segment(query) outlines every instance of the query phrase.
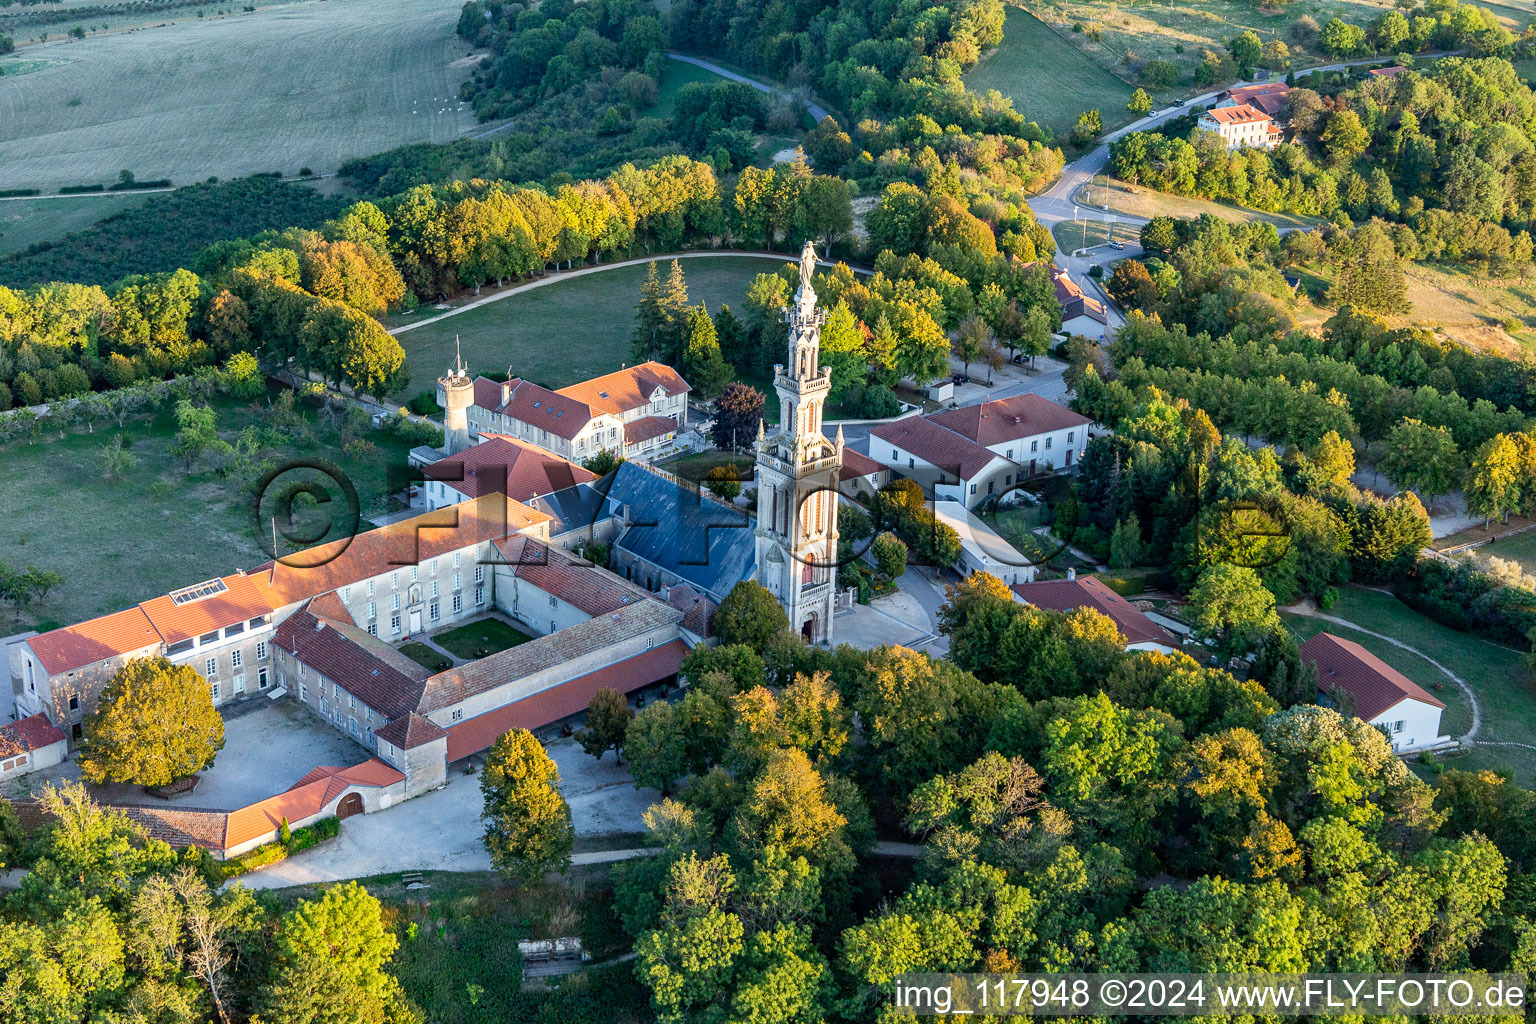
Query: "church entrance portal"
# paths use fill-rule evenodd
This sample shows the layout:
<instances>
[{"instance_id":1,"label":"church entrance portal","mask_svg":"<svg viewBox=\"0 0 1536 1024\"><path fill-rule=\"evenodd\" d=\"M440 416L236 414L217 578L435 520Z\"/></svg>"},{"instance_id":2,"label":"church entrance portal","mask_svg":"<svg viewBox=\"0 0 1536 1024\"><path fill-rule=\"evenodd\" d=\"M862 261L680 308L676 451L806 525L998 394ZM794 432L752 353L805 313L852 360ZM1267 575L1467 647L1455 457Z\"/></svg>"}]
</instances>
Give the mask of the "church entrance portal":
<instances>
[{"instance_id":1,"label":"church entrance portal","mask_svg":"<svg viewBox=\"0 0 1536 1024\"><path fill-rule=\"evenodd\" d=\"M802 635L807 642L814 643L817 641L817 616L813 614L805 622L802 627Z\"/></svg>"}]
</instances>

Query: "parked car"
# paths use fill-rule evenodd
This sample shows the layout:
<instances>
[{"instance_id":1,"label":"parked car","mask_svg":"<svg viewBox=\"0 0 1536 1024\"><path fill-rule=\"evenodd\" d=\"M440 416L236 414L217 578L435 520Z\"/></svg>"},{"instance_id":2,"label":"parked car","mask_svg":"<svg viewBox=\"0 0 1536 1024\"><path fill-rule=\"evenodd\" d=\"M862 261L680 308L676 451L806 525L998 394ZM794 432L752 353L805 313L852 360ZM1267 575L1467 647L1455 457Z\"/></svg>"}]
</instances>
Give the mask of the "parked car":
<instances>
[{"instance_id":1,"label":"parked car","mask_svg":"<svg viewBox=\"0 0 1536 1024\"><path fill-rule=\"evenodd\" d=\"M961 373L953 375L951 379L953 384L958 385L968 384L970 380L967 374Z\"/></svg>"},{"instance_id":2,"label":"parked car","mask_svg":"<svg viewBox=\"0 0 1536 1024\"><path fill-rule=\"evenodd\" d=\"M1124 250L1126 245L1122 242L1116 241L1110 241L1108 245L1117 250Z\"/></svg>"},{"instance_id":3,"label":"parked car","mask_svg":"<svg viewBox=\"0 0 1536 1024\"><path fill-rule=\"evenodd\" d=\"M1185 102L1181 99L1176 99L1171 102L1174 107L1183 107Z\"/></svg>"}]
</instances>

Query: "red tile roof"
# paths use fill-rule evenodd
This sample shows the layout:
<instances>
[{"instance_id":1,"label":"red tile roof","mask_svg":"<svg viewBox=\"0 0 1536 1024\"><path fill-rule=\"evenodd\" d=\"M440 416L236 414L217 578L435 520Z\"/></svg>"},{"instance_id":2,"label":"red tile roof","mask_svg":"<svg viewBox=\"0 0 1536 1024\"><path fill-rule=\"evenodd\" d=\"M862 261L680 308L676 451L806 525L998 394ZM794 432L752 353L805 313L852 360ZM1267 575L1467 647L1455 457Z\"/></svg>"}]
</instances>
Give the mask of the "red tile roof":
<instances>
[{"instance_id":1,"label":"red tile roof","mask_svg":"<svg viewBox=\"0 0 1536 1024\"><path fill-rule=\"evenodd\" d=\"M1027 394L934 413L925 418L986 447L1018 440L1047 432L1086 426L1091 422L1085 417L1040 395Z\"/></svg>"},{"instance_id":2,"label":"red tile roof","mask_svg":"<svg viewBox=\"0 0 1536 1024\"><path fill-rule=\"evenodd\" d=\"M1405 66L1392 66L1383 68L1369 70L1368 74L1372 76L1384 78L1393 78L1407 70Z\"/></svg>"},{"instance_id":3,"label":"red tile roof","mask_svg":"<svg viewBox=\"0 0 1536 1024\"><path fill-rule=\"evenodd\" d=\"M514 576L547 593L554 595L591 616L607 614L651 598L649 593L603 568L578 562L561 551L533 538L520 536L497 544L498 549L509 565Z\"/></svg>"},{"instance_id":4,"label":"red tile roof","mask_svg":"<svg viewBox=\"0 0 1536 1024\"><path fill-rule=\"evenodd\" d=\"M347 622L343 623L317 617L307 608L292 614L278 626L274 636L275 643L284 651L339 685L374 710L391 719L407 714L416 708L424 691L428 671L371 635Z\"/></svg>"},{"instance_id":5,"label":"red tile roof","mask_svg":"<svg viewBox=\"0 0 1536 1024\"><path fill-rule=\"evenodd\" d=\"M387 725L375 730L375 735L381 740L405 750L417 748L447 735L446 731L421 715L412 712L405 716L394 720Z\"/></svg>"},{"instance_id":6,"label":"red tile roof","mask_svg":"<svg viewBox=\"0 0 1536 1024\"><path fill-rule=\"evenodd\" d=\"M161 596L141 603L140 607L167 644L173 644L271 613L274 608L254 578L242 573L221 578L222 589L208 596L189 599L178 605L172 596Z\"/></svg>"},{"instance_id":7,"label":"red tile roof","mask_svg":"<svg viewBox=\"0 0 1536 1024\"><path fill-rule=\"evenodd\" d=\"M481 434L482 441L459 453L429 465L422 471L427 478L445 482L471 499L490 493L503 493L520 502L527 502L538 496L597 479L595 474L550 452L504 434Z\"/></svg>"},{"instance_id":8,"label":"red tile roof","mask_svg":"<svg viewBox=\"0 0 1536 1024\"><path fill-rule=\"evenodd\" d=\"M514 728L534 730L584 711L598 690L608 688L628 693L674 675L689 651L683 640L674 640L666 644L455 725L448 729L447 761L452 762L490 747L499 736Z\"/></svg>"},{"instance_id":9,"label":"red tile roof","mask_svg":"<svg viewBox=\"0 0 1536 1024\"><path fill-rule=\"evenodd\" d=\"M1354 702L1357 716L1369 722L1406 699L1414 699L1441 709L1446 706L1441 701L1357 643L1325 632L1310 638L1300 649L1301 656L1317 665L1320 692L1326 693L1337 687L1349 693Z\"/></svg>"},{"instance_id":10,"label":"red tile roof","mask_svg":"<svg viewBox=\"0 0 1536 1024\"><path fill-rule=\"evenodd\" d=\"M845 446L840 472L840 480L846 480L858 477L863 477L886 471L886 466L871 459L862 453Z\"/></svg>"},{"instance_id":11,"label":"red tile roof","mask_svg":"<svg viewBox=\"0 0 1536 1024\"><path fill-rule=\"evenodd\" d=\"M1036 607L1065 612L1080 608L1091 608L1109 617L1129 643L1155 643L1179 649L1179 641L1124 598L1091 575L1071 580L1055 580L1013 585L1012 590L1027 603Z\"/></svg>"},{"instance_id":12,"label":"red tile roof","mask_svg":"<svg viewBox=\"0 0 1536 1024\"><path fill-rule=\"evenodd\" d=\"M1239 104L1252 103L1256 97L1277 96L1283 96L1291 91L1291 87L1283 82L1271 82L1237 87L1231 89L1223 93L1223 98L1230 98Z\"/></svg>"},{"instance_id":13,"label":"red tile roof","mask_svg":"<svg viewBox=\"0 0 1536 1024\"><path fill-rule=\"evenodd\" d=\"M286 606L395 569L483 542L507 537L532 525L550 521L550 515L493 492L470 501L409 518L378 529L295 553L274 568L270 562L249 574L269 597L273 608Z\"/></svg>"},{"instance_id":14,"label":"red tile roof","mask_svg":"<svg viewBox=\"0 0 1536 1024\"><path fill-rule=\"evenodd\" d=\"M49 674L54 675L73 670L113 657L132 654L157 646L163 641L142 608L135 607L74 625L55 630L30 638L27 642Z\"/></svg>"},{"instance_id":15,"label":"red tile roof","mask_svg":"<svg viewBox=\"0 0 1536 1024\"><path fill-rule=\"evenodd\" d=\"M42 714L36 714L25 718L0 726L0 757L9 757L22 753L27 753L65 740L65 735Z\"/></svg>"},{"instance_id":16,"label":"red tile roof","mask_svg":"<svg viewBox=\"0 0 1536 1024\"><path fill-rule=\"evenodd\" d=\"M475 404L493 411L527 423L568 440L573 439L595 416L594 410L585 403L521 379L512 379L507 387L508 399L503 401L504 387L498 382L482 377L474 382Z\"/></svg>"},{"instance_id":17,"label":"red tile roof","mask_svg":"<svg viewBox=\"0 0 1536 1024\"><path fill-rule=\"evenodd\" d=\"M1232 107L1223 107L1213 108L1205 112L1203 116L1207 116L1221 124L1245 124L1270 120L1267 114L1248 103L1244 102Z\"/></svg>"},{"instance_id":18,"label":"red tile roof","mask_svg":"<svg viewBox=\"0 0 1536 1024\"><path fill-rule=\"evenodd\" d=\"M231 849L279 829L282 821L294 822L317 814L328 804L352 786L381 787L404 781L404 774L375 758L351 767L316 767L284 793L228 813L221 850Z\"/></svg>"},{"instance_id":19,"label":"red tile roof","mask_svg":"<svg viewBox=\"0 0 1536 1024\"><path fill-rule=\"evenodd\" d=\"M930 463L947 475L956 475L963 480L971 479L1001 456L949 429L924 417L911 417L871 428L871 435Z\"/></svg>"},{"instance_id":20,"label":"red tile roof","mask_svg":"<svg viewBox=\"0 0 1536 1024\"><path fill-rule=\"evenodd\" d=\"M707 597L686 584L675 584L667 592L667 601L670 606L684 613L681 626L699 636L707 638L712 635L713 618L719 607Z\"/></svg>"},{"instance_id":21,"label":"red tile roof","mask_svg":"<svg viewBox=\"0 0 1536 1024\"><path fill-rule=\"evenodd\" d=\"M1071 279L1067 270L1052 270L1052 278L1058 303L1062 310L1064 321L1069 321L1079 316L1087 316L1107 325L1107 320L1102 302L1087 295L1079 285Z\"/></svg>"},{"instance_id":22,"label":"red tile roof","mask_svg":"<svg viewBox=\"0 0 1536 1024\"><path fill-rule=\"evenodd\" d=\"M595 409L614 415L621 415L648 403L657 389L663 389L669 396L689 393L692 387L671 367L655 361L649 361L558 390L559 394L583 403Z\"/></svg>"},{"instance_id":23,"label":"red tile roof","mask_svg":"<svg viewBox=\"0 0 1536 1024\"><path fill-rule=\"evenodd\" d=\"M679 426L675 418L662 416L648 416L625 423L624 430L626 444L635 444L676 432Z\"/></svg>"},{"instance_id":24,"label":"red tile roof","mask_svg":"<svg viewBox=\"0 0 1536 1024\"><path fill-rule=\"evenodd\" d=\"M1288 98L1284 92L1257 96L1250 101L1251 105L1273 117L1278 115L1284 108Z\"/></svg>"}]
</instances>

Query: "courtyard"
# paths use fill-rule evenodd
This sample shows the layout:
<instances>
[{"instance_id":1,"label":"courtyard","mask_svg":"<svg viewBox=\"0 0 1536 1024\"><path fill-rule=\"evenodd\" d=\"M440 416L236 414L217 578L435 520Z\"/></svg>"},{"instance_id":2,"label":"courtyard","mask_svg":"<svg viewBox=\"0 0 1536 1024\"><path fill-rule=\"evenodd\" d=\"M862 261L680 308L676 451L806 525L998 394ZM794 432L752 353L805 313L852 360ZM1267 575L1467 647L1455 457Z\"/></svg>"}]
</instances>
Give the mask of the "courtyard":
<instances>
[{"instance_id":1,"label":"courtyard","mask_svg":"<svg viewBox=\"0 0 1536 1024\"><path fill-rule=\"evenodd\" d=\"M195 790L167 800L147 794L141 786L122 783L90 788L96 799L108 804L217 810L236 810L285 791L316 766L352 766L372 756L370 752L291 700L255 697L225 710L225 745L211 766L200 773ZM11 799L36 793L47 782L79 779L78 763L72 758L52 768L19 777L7 783L3 794Z\"/></svg>"}]
</instances>

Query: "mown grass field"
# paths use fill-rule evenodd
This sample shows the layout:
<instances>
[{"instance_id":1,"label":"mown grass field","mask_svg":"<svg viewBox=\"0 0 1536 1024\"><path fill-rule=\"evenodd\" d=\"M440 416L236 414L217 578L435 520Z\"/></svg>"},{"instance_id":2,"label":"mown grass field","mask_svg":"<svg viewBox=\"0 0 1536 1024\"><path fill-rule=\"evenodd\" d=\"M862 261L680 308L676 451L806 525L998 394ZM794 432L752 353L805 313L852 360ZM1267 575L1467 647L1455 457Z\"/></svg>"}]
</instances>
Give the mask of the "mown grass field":
<instances>
[{"instance_id":1,"label":"mown grass field","mask_svg":"<svg viewBox=\"0 0 1536 1024\"><path fill-rule=\"evenodd\" d=\"M269 527L258 533L252 509L253 482L199 468L189 474L182 462L170 455L176 428L169 406L146 419L129 420L121 433L112 420L96 422L94 433L44 433L33 442L9 442L0 451L0 560L16 567L31 565L63 574L67 582L15 616L1 612L9 633L21 628L51 628L120 609L178 587L260 564L270 557ZM363 519L387 511L392 474L402 473L408 446L379 431L365 435L373 449L351 455L342 451L336 430L308 416L315 427L311 440L277 449L270 456L279 463L301 456L324 458L343 472L356 486ZM266 404L215 399L221 436L231 441L243 427L264 422ZM120 432L139 464L118 480L104 480L99 460L102 447ZM294 547L284 540L284 554Z\"/></svg>"},{"instance_id":2,"label":"mown grass field","mask_svg":"<svg viewBox=\"0 0 1536 1024\"><path fill-rule=\"evenodd\" d=\"M1437 623L1385 593L1350 586L1329 613L1362 627L1399 639L1440 662L1465 679L1477 697L1483 715L1479 741L1531 743L1536 730L1536 688L1518 653ZM1441 733L1452 736L1463 736L1471 725L1471 708L1455 683L1421 657L1370 636L1338 627L1316 618L1284 614L1287 625L1303 640L1325 630L1355 641L1445 702ZM1479 746L1466 756L1446 761L1452 767L1468 770L1507 767L1514 770L1518 784L1529 787L1536 782L1536 751L1521 747Z\"/></svg>"},{"instance_id":3,"label":"mown grass field","mask_svg":"<svg viewBox=\"0 0 1536 1024\"><path fill-rule=\"evenodd\" d=\"M0 256L20 251L40 242L54 242L68 234L87 228L101 219L123 210L138 206L150 197L146 195L87 195L75 197L0 200Z\"/></svg>"},{"instance_id":4,"label":"mown grass field","mask_svg":"<svg viewBox=\"0 0 1536 1024\"><path fill-rule=\"evenodd\" d=\"M112 181L126 168L143 180L167 178L179 183L269 171L334 170L343 160L418 141L448 142L476 123L472 110L457 99L459 85L470 73L470 50L454 33L461 6L456 0L392 0L385 11L369 0L313 0L231 17L180 20L177 24L26 47L27 60L60 58L64 63L0 80L0 187L41 187Z\"/></svg>"},{"instance_id":5,"label":"mown grass field","mask_svg":"<svg viewBox=\"0 0 1536 1024\"><path fill-rule=\"evenodd\" d=\"M504 379L508 371L547 387L558 388L614 371L633 361L632 344L636 306L647 270L643 263L559 281L398 334L411 372L411 382L402 399L435 388L435 381L453 362L457 337L470 373ZM757 274L774 271L772 260L724 255L682 261L691 303L706 302L712 315L725 303L740 312L748 286ZM658 262L658 273L665 279L669 267L664 260ZM437 314L427 306L419 319Z\"/></svg>"},{"instance_id":6,"label":"mown grass field","mask_svg":"<svg viewBox=\"0 0 1536 1024\"><path fill-rule=\"evenodd\" d=\"M1086 186L1082 198L1095 207L1108 206L1111 213L1148 218L1164 215L1184 219L1210 214L1233 223L1270 222L1280 228L1297 227L1306 228L1321 223L1321 219L1285 214L1270 214L1206 200L1179 196L1155 191L1144 187L1133 187L1127 182L1101 175L1095 177L1090 185ZM1139 227L1126 226L1127 231L1139 231Z\"/></svg>"},{"instance_id":7,"label":"mown grass field","mask_svg":"<svg viewBox=\"0 0 1536 1024\"><path fill-rule=\"evenodd\" d=\"M726 80L713 72L690 63L668 59L664 65L662 79L659 85L656 104L644 112L645 116L667 118L671 117L677 96L684 86L694 83L716 85Z\"/></svg>"},{"instance_id":8,"label":"mown grass field","mask_svg":"<svg viewBox=\"0 0 1536 1024\"><path fill-rule=\"evenodd\" d=\"M1105 130L1111 130L1134 119L1125 108L1134 88L1110 73L1024 9L1011 8L1007 11L1004 38L999 47L977 64L967 76L967 87L980 93L993 88L1010 97L1023 116L1051 129L1060 137L1069 134L1080 112L1093 108L1099 108Z\"/></svg>"}]
</instances>

